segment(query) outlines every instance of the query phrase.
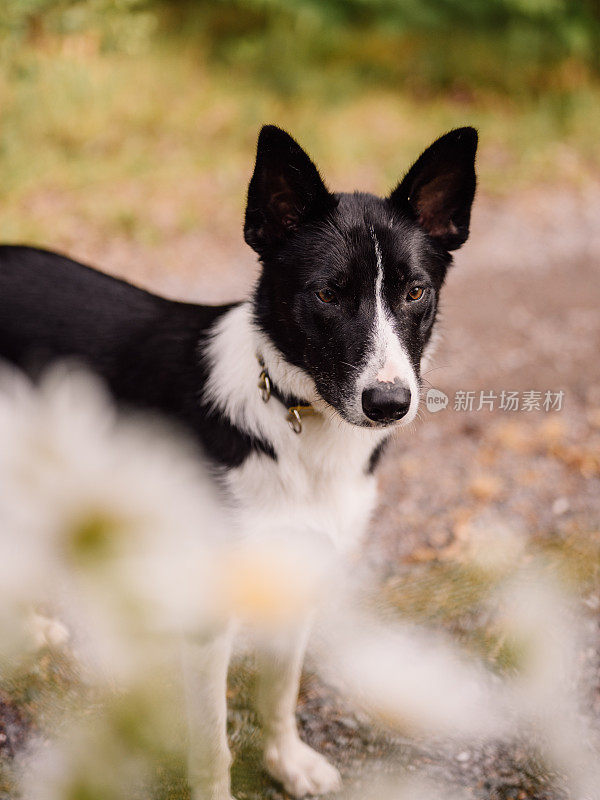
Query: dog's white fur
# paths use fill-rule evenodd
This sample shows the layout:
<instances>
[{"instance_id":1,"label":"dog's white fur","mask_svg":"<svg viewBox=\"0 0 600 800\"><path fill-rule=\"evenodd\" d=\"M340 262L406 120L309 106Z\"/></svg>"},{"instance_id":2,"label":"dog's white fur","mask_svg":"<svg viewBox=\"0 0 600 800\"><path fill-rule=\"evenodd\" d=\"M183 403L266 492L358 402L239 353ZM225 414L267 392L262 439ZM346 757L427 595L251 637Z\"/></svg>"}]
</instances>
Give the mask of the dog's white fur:
<instances>
[{"instance_id":1,"label":"dog's white fur","mask_svg":"<svg viewBox=\"0 0 600 800\"><path fill-rule=\"evenodd\" d=\"M225 314L215 325L204 352L211 368L205 396L237 426L272 443L277 455L277 462L263 455L250 455L241 466L223 473L241 531L271 530L320 531L329 538L338 550L345 554L357 546L366 527L376 500L375 478L365 471L372 450L389 432L389 428L363 427L348 423L319 397L313 381L305 372L291 365L255 326L250 303L243 303ZM295 719L295 708L308 624L262 656L258 709L264 723L266 768L293 797L331 792L340 786L340 777L336 769L299 739ZM225 681L231 635L228 631L205 647L189 645L199 651L189 660L188 679L192 742L190 770L196 800L230 800L229 757L225 734ZM410 364L389 324L380 298L367 367L357 378L358 399L367 380L374 380L382 368L402 371L401 379L408 380L416 404L407 417L414 418L419 395L416 377L407 373ZM289 427L284 406L275 398L265 403L258 392L259 353L272 380L281 392L311 401L317 414L304 416L302 435L296 435ZM381 292L381 280L375 290Z\"/></svg>"},{"instance_id":2,"label":"dog's white fur","mask_svg":"<svg viewBox=\"0 0 600 800\"><path fill-rule=\"evenodd\" d=\"M363 418L361 401L362 391L375 382L393 383L397 379L410 390L411 396L410 407L401 424L407 424L413 420L417 412L419 403L419 389L414 369L404 348L394 329L391 310L387 306L383 293L383 280L384 274L381 248L374 229L369 227L375 250L377 266L374 294L375 298L375 311L372 343L369 349L369 356L366 366L359 377L355 397L355 413L358 423Z\"/></svg>"}]
</instances>

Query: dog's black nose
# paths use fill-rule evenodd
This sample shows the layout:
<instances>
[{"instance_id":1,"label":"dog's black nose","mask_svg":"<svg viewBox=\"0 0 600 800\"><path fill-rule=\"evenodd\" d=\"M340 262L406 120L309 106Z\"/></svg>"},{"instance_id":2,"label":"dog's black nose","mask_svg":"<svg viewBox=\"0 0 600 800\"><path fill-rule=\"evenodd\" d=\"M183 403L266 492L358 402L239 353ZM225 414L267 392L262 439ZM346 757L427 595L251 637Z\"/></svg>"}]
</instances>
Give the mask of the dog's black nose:
<instances>
[{"instance_id":1,"label":"dog's black nose","mask_svg":"<svg viewBox=\"0 0 600 800\"><path fill-rule=\"evenodd\" d=\"M411 400L411 391L407 388L396 384L380 382L364 390L362 394L362 407L366 416L373 421L383 423L389 423L400 419L405 416L409 409Z\"/></svg>"}]
</instances>

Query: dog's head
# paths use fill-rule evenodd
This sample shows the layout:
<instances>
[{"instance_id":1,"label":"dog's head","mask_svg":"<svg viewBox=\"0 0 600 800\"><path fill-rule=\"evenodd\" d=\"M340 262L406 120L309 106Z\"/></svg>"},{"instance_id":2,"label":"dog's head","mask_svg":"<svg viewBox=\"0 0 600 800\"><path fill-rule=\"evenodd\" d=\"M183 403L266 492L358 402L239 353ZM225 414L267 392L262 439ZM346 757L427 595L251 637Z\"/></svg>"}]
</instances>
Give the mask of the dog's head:
<instances>
[{"instance_id":1,"label":"dog's head","mask_svg":"<svg viewBox=\"0 0 600 800\"><path fill-rule=\"evenodd\" d=\"M474 167L478 133L472 128L460 128L441 137L424 152L387 199L367 194L330 194L310 158L290 136L275 126L265 126L260 133L255 169L249 188L244 232L246 241L259 255L263 267L255 295L256 322L288 361L310 376L322 398L350 423L371 427L411 421L418 410L420 385L420 364L436 318L440 290L451 259L450 252L466 242L476 181Z\"/></svg>"}]
</instances>

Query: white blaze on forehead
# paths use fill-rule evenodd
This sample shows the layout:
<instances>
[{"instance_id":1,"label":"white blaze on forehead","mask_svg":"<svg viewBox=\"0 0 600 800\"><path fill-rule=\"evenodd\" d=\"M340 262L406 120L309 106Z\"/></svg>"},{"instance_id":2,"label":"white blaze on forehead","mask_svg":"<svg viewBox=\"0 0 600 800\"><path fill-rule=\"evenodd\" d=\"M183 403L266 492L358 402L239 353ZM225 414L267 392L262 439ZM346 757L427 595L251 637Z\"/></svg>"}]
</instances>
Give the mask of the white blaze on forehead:
<instances>
[{"instance_id":1,"label":"white blaze on forehead","mask_svg":"<svg viewBox=\"0 0 600 800\"><path fill-rule=\"evenodd\" d=\"M376 358L383 353L383 362L376 378L379 382L393 382L397 374L395 365L392 361L388 361L388 343L390 326L383 303L383 266L381 250L374 229L370 225L370 232L373 239L376 254L377 270L375 284L375 319L374 354Z\"/></svg>"},{"instance_id":2,"label":"white blaze on forehead","mask_svg":"<svg viewBox=\"0 0 600 800\"><path fill-rule=\"evenodd\" d=\"M359 382L364 388L376 381L392 383L396 380L410 389L412 397L408 417L412 418L416 412L419 396L418 386L414 369L394 327L391 313L386 307L383 291L384 268L381 248L373 227L369 226L369 230L374 244L377 268L375 283L375 309L373 335L370 345L367 364Z\"/></svg>"},{"instance_id":3,"label":"white blaze on forehead","mask_svg":"<svg viewBox=\"0 0 600 800\"><path fill-rule=\"evenodd\" d=\"M376 380L384 382L393 382L397 378L406 378L407 369L413 372L409 359L402 346L392 323L391 315L386 309L383 294L383 279L384 275L382 254L379 242L372 226L369 226L375 249L377 268L375 284L375 299L374 344L372 356L377 363L378 370L376 376Z\"/></svg>"}]
</instances>

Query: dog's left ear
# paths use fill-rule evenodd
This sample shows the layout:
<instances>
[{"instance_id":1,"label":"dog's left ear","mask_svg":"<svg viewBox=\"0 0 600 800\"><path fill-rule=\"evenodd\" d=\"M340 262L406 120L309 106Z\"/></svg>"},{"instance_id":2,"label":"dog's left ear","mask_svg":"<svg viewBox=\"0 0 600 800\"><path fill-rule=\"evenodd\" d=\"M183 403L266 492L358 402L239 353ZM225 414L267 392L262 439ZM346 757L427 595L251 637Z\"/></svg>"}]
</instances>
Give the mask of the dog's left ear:
<instances>
[{"instance_id":1,"label":"dog's left ear","mask_svg":"<svg viewBox=\"0 0 600 800\"><path fill-rule=\"evenodd\" d=\"M336 200L327 190L315 166L303 149L287 133L275 126L269 125L263 127L259 135L255 168L249 187L244 229L245 240L259 255L263 256L295 232L302 224L322 217L336 205Z\"/></svg>"},{"instance_id":2,"label":"dog's left ear","mask_svg":"<svg viewBox=\"0 0 600 800\"><path fill-rule=\"evenodd\" d=\"M477 131L470 126L451 131L434 142L419 158L389 198L389 202L398 210L411 212L428 235L448 251L459 248L468 238L471 209L476 187L475 160L478 138Z\"/></svg>"}]
</instances>

